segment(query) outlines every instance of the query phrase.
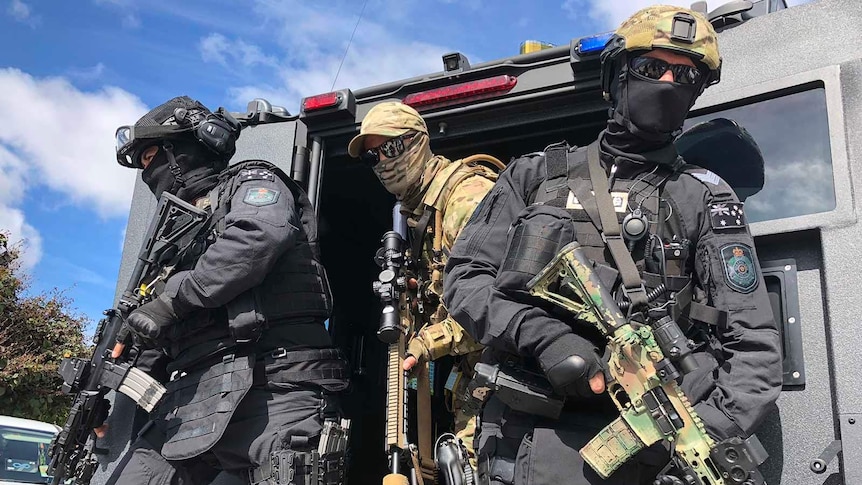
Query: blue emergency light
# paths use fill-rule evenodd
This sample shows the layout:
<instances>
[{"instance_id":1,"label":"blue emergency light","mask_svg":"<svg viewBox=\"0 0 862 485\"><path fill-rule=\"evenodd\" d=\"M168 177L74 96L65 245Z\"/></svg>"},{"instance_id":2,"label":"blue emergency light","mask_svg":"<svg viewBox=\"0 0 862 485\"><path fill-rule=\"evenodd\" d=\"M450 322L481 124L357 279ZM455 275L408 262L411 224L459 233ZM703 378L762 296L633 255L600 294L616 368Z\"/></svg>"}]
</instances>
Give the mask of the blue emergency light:
<instances>
[{"instance_id":1,"label":"blue emergency light","mask_svg":"<svg viewBox=\"0 0 862 485\"><path fill-rule=\"evenodd\" d=\"M579 39L577 46L577 50L578 54L582 55L600 52L611 38L615 32L607 32L605 33L599 34Z\"/></svg>"}]
</instances>

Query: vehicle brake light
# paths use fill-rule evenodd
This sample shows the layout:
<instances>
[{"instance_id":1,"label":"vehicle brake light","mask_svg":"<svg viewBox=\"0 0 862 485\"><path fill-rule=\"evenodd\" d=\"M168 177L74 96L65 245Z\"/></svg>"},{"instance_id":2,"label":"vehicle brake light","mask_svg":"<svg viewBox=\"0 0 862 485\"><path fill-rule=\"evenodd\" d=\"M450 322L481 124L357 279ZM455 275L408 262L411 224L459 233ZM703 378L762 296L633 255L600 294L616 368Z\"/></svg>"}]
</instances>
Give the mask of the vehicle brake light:
<instances>
[{"instance_id":1,"label":"vehicle brake light","mask_svg":"<svg viewBox=\"0 0 862 485\"><path fill-rule=\"evenodd\" d=\"M517 83L517 78L509 75L501 75L495 77L453 85L422 92L410 94L404 98L403 102L417 109L449 105L471 100L476 100L503 94L511 90Z\"/></svg>"},{"instance_id":2,"label":"vehicle brake light","mask_svg":"<svg viewBox=\"0 0 862 485\"><path fill-rule=\"evenodd\" d=\"M305 112L317 110L332 107L338 105L341 100L341 94L337 90L336 92L332 92L304 98L302 102L302 110Z\"/></svg>"},{"instance_id":3,"label":"vehicle brake light","mask_svg":"<svg viewBox=\"0 0 862 485\"><path fill-rule=\"evenodd\" d=\"M583 55L599 52L604 49L605 46L614 34L613 32L607 32L605 33L599 34L579 39L577 46L577 53Z\"/></svg>"}]
</instances>

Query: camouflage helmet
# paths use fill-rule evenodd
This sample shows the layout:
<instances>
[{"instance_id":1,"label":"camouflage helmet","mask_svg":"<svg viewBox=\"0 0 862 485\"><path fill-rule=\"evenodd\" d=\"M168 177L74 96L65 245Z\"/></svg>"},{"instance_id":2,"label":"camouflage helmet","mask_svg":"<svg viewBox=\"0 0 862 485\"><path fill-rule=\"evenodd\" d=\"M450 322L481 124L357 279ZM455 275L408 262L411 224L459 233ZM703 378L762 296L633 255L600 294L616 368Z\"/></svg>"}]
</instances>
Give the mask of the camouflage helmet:
<instances>
[{"instance_id":1,"label":"camouflage helmet","mask_svg":"<svg viewBox=\"0 0 862 485\"><path fill-rule=\"evenodd\" d=\"M356 158L362 153L364 140L367 135L378 135L388 137L396 137L411 131L417 131L427 134L428 130L425 122L416 110L409 106L400 102L384 102L373 107L366 115L361 124L360 133L351 140L348 147L349 156Z\"/></svg>"},{"instance_id":2,"label":"camouflage helmet","mask_svg":"<svg viewBox=\"0 0 862 485\"><path fill-rule=\"evenodd\" d=\"M603 76L603 90L608 94L614 72L613 65L622 52L646 51L658 48L670 50L692 57L707 67L711 71L705 78L703 87L719 82L721 62L716 32L710 22L700 13L679 6L655 5L641 9L623 22L608 43L601 55Z\"/></svg>"}]
</instances>

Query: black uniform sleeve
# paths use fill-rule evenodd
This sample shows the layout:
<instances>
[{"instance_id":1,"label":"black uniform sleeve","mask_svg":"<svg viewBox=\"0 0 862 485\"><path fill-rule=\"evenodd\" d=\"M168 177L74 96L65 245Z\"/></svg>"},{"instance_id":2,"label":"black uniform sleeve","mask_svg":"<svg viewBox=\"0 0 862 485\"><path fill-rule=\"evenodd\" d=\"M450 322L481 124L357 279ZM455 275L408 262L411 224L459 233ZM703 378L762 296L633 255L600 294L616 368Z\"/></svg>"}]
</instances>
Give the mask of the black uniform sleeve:
<instances>
[{"instance_id":1,"label":"black uniform sleeve","mask_svg":"<svg viewBox=\"0 0 862 485\"><path fill-rule=\"evenodd\" d=\"M444 284L444 301L450 314L472 336L483 344L499 350L526 356L541 356L540 363L545 369L593 344L573 333L567 324L551 316L544 309L515 300L494 285L506 251L508 230L526 205L525 199L531 188L544 179L544 163L541 157L517 159L502 173L492 189L476 209L454 245L445 269Z\"/></svg>"},{"instance_id":2,"label":"black uniform sleeve","mask_svg":"<svg viewBox=\"0 0 862 485\"><path fill-rule=\"evenodd\" d=\"M225 218L225 229L200 257L192 270L179 273L169 280L165 290L178 314L186 313L197 308L216 308L224 305L244 291L260 284L282 254L294 245L301 226L293 194L281 179L267 171L270 175L263 178L237 180L238 185L230 202L230 208Z\"/></svg>"},{"instance_id":3,"label":"black uniform sleeve","mask_svg":"<svg viewBox=\"0 0 862 485\"><path fill-rule=\"evenodd\" d=\"M780 392L782 380L780 339L756 254L753 241L746 223L744 207L728 188L729 195L717 202L707 190L702 200L692 200L692 206L705 208L699 214L700 236L696 246L694 269L698 282L708 295L710 305L727 312L727 321L719 325L715 333L721 345L722 356L715 374L715 387L705 399L695 405L695 409L703 419L710 434L720 439L751 434L772 407Z\"/></svg>"},{"instance_id":4,"label":"black uniform sleeve","mask_svg":"<svg viewBox=\"0 0 862 485\"><path fill-rule=\"evenodd\" d=\"M171 360L161 349L142 349L136 359L135 366L146 373L153 378L162 383L168 382L167 365Z\"/></svg>"}]
</instances>

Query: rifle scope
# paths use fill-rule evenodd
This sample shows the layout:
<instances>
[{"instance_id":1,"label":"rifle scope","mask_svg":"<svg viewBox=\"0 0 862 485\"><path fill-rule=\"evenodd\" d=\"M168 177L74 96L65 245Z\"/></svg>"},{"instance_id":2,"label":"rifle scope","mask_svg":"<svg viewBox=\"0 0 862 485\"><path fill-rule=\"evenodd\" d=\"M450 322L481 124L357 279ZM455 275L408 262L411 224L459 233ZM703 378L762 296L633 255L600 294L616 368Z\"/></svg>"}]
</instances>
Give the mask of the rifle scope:
<instances>
[{"instance_id":1,"label":"rifle scope","mask_svg":"<svg viewBox=\"0 0 862 485\"><path fill-rule=\"evenodd\" d=\"M373 285L374 290L378 295L383 305L380 324L377 334L378 338L385 343L390 344L395 343L402 332L400 322L400 315L398 307L401 292L404 288L404 278L399 274L404 262L404 240L398 232L390 231L385 233L382 239L383 246L377 253L375 260L382 270Z\"/></svg>"}]
</instances>

